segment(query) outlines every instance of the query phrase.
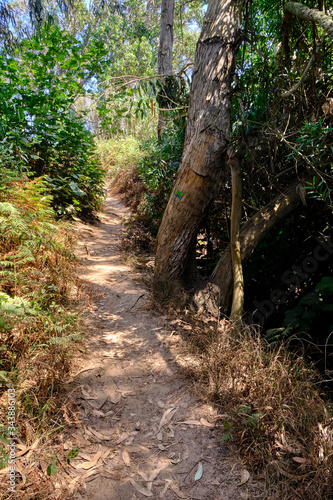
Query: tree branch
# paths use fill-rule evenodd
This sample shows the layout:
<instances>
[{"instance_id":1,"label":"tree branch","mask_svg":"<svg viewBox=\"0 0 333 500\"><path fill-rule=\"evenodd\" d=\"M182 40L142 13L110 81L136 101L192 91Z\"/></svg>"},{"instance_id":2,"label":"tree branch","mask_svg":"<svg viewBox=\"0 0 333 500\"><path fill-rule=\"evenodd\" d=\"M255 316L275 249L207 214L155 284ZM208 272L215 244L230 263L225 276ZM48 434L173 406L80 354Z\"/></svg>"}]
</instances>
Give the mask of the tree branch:
<instances>
[{"instance_id":1,"label":"tree branch","mask_svg":"<svg viewBox=\"0 0 333 500\"><path fill-rule=\"evenodd\" d=\"M307 7L302 4L294 2L287 2L284 7L284 11L291 14L295 15L307 21L317 23L329 37L333 39L333 21L331 17L327 15L323 12L316 9L312 9Z\"/></svg>"},{"instance_id":2,"label":"tree branch","mask_svg":"<svg viewBox=\"0 0 333 500\"><path fill-rule=\"evenodd\" d=\"M323 44L325 38L325 34L323 36L318 44L318 45L315 52L311 57L300 79L293 88L286 92L282 94L281 95L282 99L288 97L294 93L300 86L304 81L310 69L313 62L314 62L315 58L319 52L319 51Z\"/></svg>"}]
</instances>

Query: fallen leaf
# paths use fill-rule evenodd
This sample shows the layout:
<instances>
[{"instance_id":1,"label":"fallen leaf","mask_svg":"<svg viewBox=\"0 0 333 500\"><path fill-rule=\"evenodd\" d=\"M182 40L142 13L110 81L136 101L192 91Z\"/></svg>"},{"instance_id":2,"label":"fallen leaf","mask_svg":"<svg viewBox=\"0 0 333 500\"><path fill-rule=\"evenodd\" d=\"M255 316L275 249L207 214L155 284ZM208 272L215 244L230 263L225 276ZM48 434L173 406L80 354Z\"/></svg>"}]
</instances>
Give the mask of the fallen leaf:
<instances>
[{"instance_id":1,"label":"fallen leaf","mask_svg":"<svg viewBox=\"0 0 333 500\"><path fill-rule=\"evenodd\" d=\"M112 450L111 449L107 449L109 450L106 450L102 457L103 461L104 460L111 454Z\"/></svg>"},{"instance_id":2,"label":"fallen leaf","mask_svg":"<svg viewBox=\"0 0 333 500\"><path fill-rule=\"evenodd\" d=\"M298 463L309 463L309 460L301 457L293 457L293 460Z\"/></svg>"},{"instance_id":3,"label":"fallen leaf","mask_svg":"<svg viewBox=\"0 0 333 500\"><path fill-rule=\"evenodd\" d=\"M121 434L115 444L117 445L124 441L125 440L132 435L131 434L130 432L126 432L126 433Z\"/></svg>"},{"instance_id":4,"label":"fallen leaf","mask_svg":"<svg viewBox=\"0 0 333 500\"><path fill-rule=\"evenodd\" d=\"M108 434L102 433L99 432L92 428L93 427L87 426L89 427L85 430L91 431L89 432L92 434L98 438L102 440L109 440L112 438L113 434L113 433Z\"/></svg>"},{"instance_id":5,"label":"fallen leaf","mask_svg":"<svg viewBox=\"0 0 333 500\"><path fill-rule=\"evenodd\" d=\"M115 404L119 403L120 399L121 401L122 396L121 392L117 392L109 396L109 398L111 402L111 403Z\"/></svg>"},{"instance_id":6,"label":"fallen leaf","mask_svg":"<svg viewBox=\"0 0 333 500\"><path fill-rule=\"evenodd\" d=\"M91 476L100 475L100 472L97 467L93 469L84 474L80 479L82 480L85 479L85 480L91 477ZM97 479L95 478L96 477L92 478L89 480Z\"/></svg>"},{"instance_id":7,"label":"fallen leaf","mask_svg":"<svg viewBox=\"0 0 333 500\"><path fill-rule=\"evenodd\" d=\"M94 468L82 475L77 476L73 479L69 481L69 489L73 491L76 483L88 478L93 475L98 474L100 474L98 467L94 467ZM67 476L66 479L68 480Z\"/></svg>"},{"instance_id":8,"label":"fallen leaf","mask_svg":"<svg viewBox=\"0 0 333 500\"><path fill-rule=\"evenodd\" d=\"M171 422L168 427L168 428L170 431L170 436L172 439L175 435Z\"/></svg>"},{"instance_id":9,"label":"fallen leaf","mask_svg":"<svg viewBox=\"0 0 333 500\"><path fill-rule=\"evenodd\" d=\"M40 441L40 439L37 439L30 447L30 449L26 456L26 458L29 458L32 454L34 449L36 449Z\"/></svg>"},{"instance_id":10,"label":"fallen leaf","mask_svg":"<svg viewBox=\"0 0 333 500\"><path fill-rule=\"evenodd\" d=\"M115 411L111 410L106 413L105 413L100 410L94 408L92 411L93 414L97 416L103 417L103 418L109 415L115 413L113 412Z\"/></svg>"},{"instance_id":11,"label":"fallen leaf","mask_svg":"<svg viewBox=\"0 0 333 500\"><path fill-rule=\"evenodd\" d=\"M89 398L89 400L87 400L87 402L92 408L96 410L100 410L100 408L102 408L108 399L108 396L100 398L96 397L97 398Z\"/></svg>"},{"instance_id":12,"label":"fallen leaf","mask_svg":"<svg viewBox=\"0 0 333 500\"><path fill-rule=\"evenodd\" d=\"M77 372L73 376L72 378L74 378L78 376L80 374L86 371L92 370L96 368L96 365L90 365L88 366L84 368L83 368Z\"/></svg>"},{"instance_id":13,"label":"fallen leaf","mask_svg":"<svg viewBox=\"0 0 333 500\"><path fill-rule=\"evenodd\" d=\"M82 387L81 386L81 391L83 396L84 396L85 399L91 400L98 399L98 397L94 397L89 394L87 390Z\"/></svg>"},{"instance_id":14,"label":"fallen leaf","mask_svg":"<svg viewBox=\"0 0 333 500\"><path fill-rule=\"evenodd\" d=\"M139 485L131 478L129 480L132 485L138 492L147 497L152 497L153 495L153 493L147 489L144 488Z\"/></svg>"},{"instance_id":15,"label":"fallen leaf","mask_svg":"<svg viewBox=\"0 0 333 500\"><path fill-rule=\"evenodd\" d=\"M20 451L16 451L16 455L15 453L16 458L24 456L30 449L30 447L26 447L25 445L18 444L17 443L16 448L20 449Z\"/></svg>"},{"instance_id":16,"label":"fallen leaf","mask_svg":"<svg viewBox=\"0 0 333 500\"><path fill-rule=\"evenodd\" d=\"M181 421L176 423L179 425L183 424L190 425L194 425L201 426L202 424L201 422L193 420L188 420L190 421Z\"/></svg>"},{"instance_id":17,"label":"fallen leaf","mask_svg":"<svg viewBox=\"0 0 333 500\"><path fill-rule=\"evenodd\" d=\"M87 461L89 461L93 458L90 455L86 454L81 451L80 451L77 457L79 459L83 459Z\"/></svg>"},{"instance_id":18,"label":"fallen leaf","mask_svg":"<svg viewBox=\"0 0 333 500\"><path fill-rule=\"evenodd\" d=\"M63 447L65 451L69 450L73 448L73 445L71 441L69 442L65 442L63 445Z\"/></svg>"},{"instance_id":19,"label":"fallen leaf","mask_svg":"<svg viewBox=\"0 0 333 500\"><path fill-rule=\"evenodd\" d=\"M165 493L166 493L169 487L172 482L172 481L167 479L165 482L165 485L163 489L160 494L160 498L163 498Z\"/></svg>"},{"instance_id":20,"label":"fallen leaf","mask_svg":"<svg viewBox=\"0 0 333 500\"><path fill-rule=\"evenodd\" d=\"M242 469L241 474L241 482L236 486L240 486L244 484L248 481L250 477L250 473L245 469Z\"/></svg>"},{"instance_id":21,"label":"fallen leaf","mask_svg":"<svg viewBox=\"0 0 333 500\"><path fill-rule=\"evenodd\" d=\"M88 462L83 463L75 466L76 469L83 469L85 470L92 469L97 463L102 454L102 452L103 451L99 450L92 459Z\"/></svg>"},{"instance_id":22,"label":"fallen leaf","mask_svg":"<svg viewBox=\"0 0 333 500\"><path fill-rule=\"evenodd\" d=\"M214 424L209 422L204 418L201 418L200 421L201 424L206 427L213 428L214 426Z\"/></svg>"},{"instance_id":23,"label":"fallen leaf","mask_svg":"<svg viewBox=\"0 0 333 500\"><path fill-rule=\"evenodd\" d=\"M127 467L130 467L131 463L131 460L129 454L126 450L123 450L121 456L122 454L122 458L124 462Z\"/></svg>"},{"instance_id":24,"label":"fallen leaf","mask_svg":"<svg viewBox=\"0 0 333 500\"><path fill-rule=\"evenodd\" d=\"M148 479L150 483L151 482L154 481L158 476L161 470L162 469L159 469L151 473Z\"/></svg>"},{"instance_id":25,"label":"fallen leaf","mask_svg":"<svg viewBox=\"0 0 333 500\"><path fill-rule=\"evenodd\" d=\"M21 476L23 484L27 483L26 482L26 477L25 473L30 469L26 468L24 470L16 465L16 470Z\"/></svg>"},{"instance_id":26,"label":"fallen leaf","mask_svg":"<svg viewBox=\"0 0 333 500\"><path fill-rule=\"evenodd\" d=\"M172 418L176 412L178 408L172 407L165 411L162 417L159 425L159 429L161 429L164 425L168 425L171 422Z\"/></svg>"},{"instance_id":27,"label":"fallen leaf","mask_svg":"<svg viewBox=\"0 0 333 500\"><path fill-rule=\"evenodd\" d=\"M143 481L149 482L149 477L143 472L138 471L138 473L142 478L143 479L145 480Z\"/></svg>"},{"instance_id":28,"label":"fallen leaf","mask_svg":"<svg viewBox=\"0 0 333 500\"><path fill-rule=\"evenodd\" d=\"M199 462L196 474L195 475L194 480L197 481L201 479L203 474L203 466L202 462Z\"/></svg>"},{"instance_id":29,"label":"fallen leaf","mask_svg":"<svg viewBox=\"0 0 333 500\"><path fill-rule=\"evenodd\" d=\"M188 447L185 443L185 447L186 447L184 452L182 454L182 459L183 461L188 459L189 455L189 452Z\"/></svg>"},{"instance_id":30,"label":"fallen leaf","mask_svg":"<svg viewBox=\"0 0 333 500\"><path fill-rule=\"evenodd\" d=\"M304 479L310 475L311 473L312 472L302 475L294 475L287 472L278 467L278 470L280 473L281 474L292 480L294 480L298 481Z\"/></svg>"},{"instance_id":31,"label":"fallen leaf","mask_svg":"<svg viewBox=\"0 0 333 500\"><path fill-rule=\"evenodd\" d=\"M182 499L187 499L188 497L187 495L180 490L177 486L172 483L170 485L171 488L178 497Z\"/></svg>"}]
</instances>

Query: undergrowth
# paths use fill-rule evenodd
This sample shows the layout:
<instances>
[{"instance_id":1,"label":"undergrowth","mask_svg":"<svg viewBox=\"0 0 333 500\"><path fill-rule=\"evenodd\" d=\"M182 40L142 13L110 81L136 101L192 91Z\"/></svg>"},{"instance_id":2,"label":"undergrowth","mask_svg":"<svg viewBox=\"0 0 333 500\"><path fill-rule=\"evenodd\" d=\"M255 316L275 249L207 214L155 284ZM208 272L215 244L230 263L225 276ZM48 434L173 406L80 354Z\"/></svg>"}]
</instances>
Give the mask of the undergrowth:
<instances>
[{"instance_id":1,"label":"undergrowth","mask_svg":"<svg viewBox=\"0 0 333 500\"><path fill-rule=\"evenodd\" d=\"M236 335L232 323L226 318L218 323L195 320L190 331L186 330L186 336L194 348L200 363L195 363L194 374L205 388L207 398L212 401L219 407L224 431L221 444L227 445L233 443L239 446L245 463L266 480L268 499L304 499L315 500L332 498L333 488L333 405L320 390L320 376L301 356L291 353L283 346L271 348L254 329L244 326L242 335Z\"/></svg>"},{"instance_id":2,"label":"undergrowth","mask_svg":"<svg viewBox=\"0 0 333 500\"><path fill-rule=\"evenodd\" d=\"M140 159L142 155L140 148L140 142L133 137L125 137L120 138L96 141L96 154L104 171L107 172L107 178L110 186L115 184L119 176L123 170L134 169L137 167L137 163Z\"/></svg>"},{"instance_id":3,"label":"undergrowth","mask_svg":"<svg viewBox=\"0 0 333 500\"><path fill-rule=\"evenodd\" d=\"M16 177L15 173L4 170L0 173L0 366L0 416L2 424L0 428L0 469L8 468L8 387L14 387L16 392L15 414L17 443L21 450L34 445L35 453L41 452L44 458L48 456L45 447L47 436L64 424L64 414L69 415L72 410L61 407L59 392L70 366L71 347L80 337L78 317L73 308L73 289L80 284L76 280L76 263L72 250L75 240L68 224L57 221L51 206L52 199L45 194L46 189L45 182L40 178L32 180L24 176ZM43 483L48 483L48 472L40 476L35 486L42 490ZM36 474L29 467L35 454L26 463L25 475ZM33 497L34 488L30 488L29 498ZM26 486L21 484L19 488L22 493ZM0 475L2 482L8 479ZM20 460L21 466L26 457ZM1 498L7 498L5 493Z\"/></svg>"},{"instance_id":4,"label":"undergrowth","mask_svg":"<svg viewBox=\"0 0 333 500\"><path fill-rule=\"evenodd\" d=\"M163 136L161 140L154 138L140 142L132 137L111 139L97 142L97 154L100 162L107 174L109 184L114 192L121 195L123 201L135 215L135 220L155 237L157 234L160 223L172 189L180 162L183 148L184 134L184 128L175 122L170 122L163 131Z\"/></svg>"}]
</instances>

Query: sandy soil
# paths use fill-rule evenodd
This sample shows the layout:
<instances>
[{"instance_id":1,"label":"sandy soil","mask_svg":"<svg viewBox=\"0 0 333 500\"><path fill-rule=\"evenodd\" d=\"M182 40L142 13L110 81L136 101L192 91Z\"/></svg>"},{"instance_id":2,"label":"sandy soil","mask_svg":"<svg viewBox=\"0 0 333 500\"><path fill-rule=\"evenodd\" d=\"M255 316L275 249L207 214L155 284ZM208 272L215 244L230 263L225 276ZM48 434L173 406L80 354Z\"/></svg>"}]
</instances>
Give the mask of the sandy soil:
<instances>
[{"instance_id":1,"label":"sandy soil","mask_svg":"<svg viewBox=\"0 0 333 500\"><path fill-rule=\"evenodd\" d=\"M101 217L101 222L95 225L81 225L82 237L77 251L80 261L80 275L86 285L94 291L89 310L86 315L87 329L86 352L81 360L77 360L73 396L81 407L79 415L81 426L68 437L66 448L79 447L79 456L70 462L76 475L71 485L76 499L130 500L147 498L173 500L181 499L214 500L230 500L263 498L255 483L237 460L220 443L222 428L218 427L216 410L202 401L194 384L182 375L179 364L181 354L177 346L179 339L173 332L170 319L155 312L150 307L149 292L139 284L135 271L125 264L119 248L123 228L122 223L126 211L118 200L109 195L105 212Z\"/></svg>"}]
</instances>

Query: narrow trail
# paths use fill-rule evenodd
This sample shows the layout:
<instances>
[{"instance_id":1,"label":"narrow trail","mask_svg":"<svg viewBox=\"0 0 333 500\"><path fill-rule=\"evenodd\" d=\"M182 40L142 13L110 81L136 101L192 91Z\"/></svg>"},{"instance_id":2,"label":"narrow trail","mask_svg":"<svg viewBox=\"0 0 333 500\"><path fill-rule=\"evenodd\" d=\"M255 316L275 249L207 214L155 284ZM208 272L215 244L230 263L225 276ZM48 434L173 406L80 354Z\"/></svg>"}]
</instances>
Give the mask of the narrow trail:
<instances>
[{"instance_id":1,"label":"narrow trail","mask_svg":"<svg viewBox=\"0 0 333 500\"><path fill-rule=\"evenodd\" d=\"M259 498L255 485L249 480L243 484L241 467L220 444L221 429L215 426L216 410L199 400L193 384L179 372L177 356L177 336L172 334L170 320L150 310L149 292L135 282L135 272L123 262L119 246L123 229L122 222L126 211L119 201L109 195L105 212L101 217L101 222L93 226L81 225L82 236L77 252L80 262L80 277L95 291L87 318L88 331L84 358L77 361L76 370L80 372L74 379L76 386L75 396L81 407L79 417L81 425L69 438L67 446L80 448L77 460L72 462L77 474L74 482L77 486L75 498L87 500L130 500L147 498L173 500L181 498L204 500L230 500Z\"/></svg>"}]
</instances>

